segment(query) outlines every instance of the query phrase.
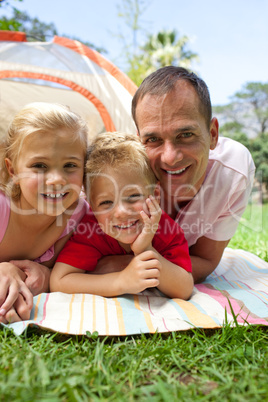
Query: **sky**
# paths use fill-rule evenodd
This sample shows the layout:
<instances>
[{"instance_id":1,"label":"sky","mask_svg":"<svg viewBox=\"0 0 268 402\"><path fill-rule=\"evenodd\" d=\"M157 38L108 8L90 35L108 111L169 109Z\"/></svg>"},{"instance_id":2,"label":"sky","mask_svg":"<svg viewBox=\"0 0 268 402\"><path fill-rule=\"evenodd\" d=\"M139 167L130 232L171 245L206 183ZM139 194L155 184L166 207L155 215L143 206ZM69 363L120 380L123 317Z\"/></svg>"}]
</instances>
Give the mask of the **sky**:
<instances>
[{"instance_id":1,"label":"sky","mask_svg":"<svg viewBox=\"0 0 268 402\"><path fill-rule=\"evenodd\" d=\"M163 29L172 30L176 29L179 34L189 36L189 49L199 55L199 63L194 65L194 69L205 81L209 88L213 105L224 105L230 102L230 97L240 90L245 83L253 81L268 82L268 0L146 0L147 8L141 18L141 24L150 34L154 34ZM120 31L131 40L131 33L123 19L118 17L118 6L123 4L121 0L25 0L18 2L11 0L11 4L46 23L54 23L60 35L71 35L92 43L96 46L105 48L108 52L105 56L119 67L123 69L121 56L123 44L117 36ZM137 38L138 44L142 45L146 37L140 33ZM2 8L0 15L7 14L6 10Z\"/></svg>"}]
</instances>

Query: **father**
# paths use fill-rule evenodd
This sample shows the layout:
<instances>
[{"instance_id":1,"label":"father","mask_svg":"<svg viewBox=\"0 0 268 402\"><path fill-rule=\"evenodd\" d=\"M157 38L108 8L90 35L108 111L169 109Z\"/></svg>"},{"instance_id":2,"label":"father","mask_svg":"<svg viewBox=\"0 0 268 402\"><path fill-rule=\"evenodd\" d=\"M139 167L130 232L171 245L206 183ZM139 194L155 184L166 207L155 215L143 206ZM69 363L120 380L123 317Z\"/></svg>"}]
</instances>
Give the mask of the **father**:
<instances>
[{"instance_id":1,"label":"father","mask_svg":"<svg viewBox=\"0 0 268 402\"><path fill-rule=\"evenodd\" d=\"M255 168L252 158L248 150L239 143L227 138L218 137L218 122L216 118L212 118L212 112L210 96L205 82L194 74L181 67L167 66L156 71L144 80L134 96L132 104L132 113L141 141L145 146L155 174L159 180L162 189L161 206L171 217L177 221L183 229L190 248L194 279L196 283L204 280L217 266L225 248L235 232L242 214L246 207L251 190L254 176Z\"/></svg>"}]
</instances>

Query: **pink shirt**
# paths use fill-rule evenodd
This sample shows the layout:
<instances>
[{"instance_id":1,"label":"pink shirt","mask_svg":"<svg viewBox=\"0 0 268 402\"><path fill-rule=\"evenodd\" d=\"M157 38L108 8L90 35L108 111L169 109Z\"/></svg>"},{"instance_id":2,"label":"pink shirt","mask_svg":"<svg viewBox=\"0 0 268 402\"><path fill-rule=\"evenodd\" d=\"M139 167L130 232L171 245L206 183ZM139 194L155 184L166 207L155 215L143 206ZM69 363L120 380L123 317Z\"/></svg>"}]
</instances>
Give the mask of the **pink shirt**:
<instances>
[{"instance_id":1,"label":"pink shirt","mask_svg":"<svg viewBox=\"0 0 268 402\"><path fill-rule=\"evenodd\" d=\"M89 210L89 206L87 202L81 197L77 206L75 210L69 220L63 232L58 240L60 239L72 231L77 224L79 223L82 218ZM0 233L0 244L3 239L7 229L9 221L10 215L10 199L0 190L0 214L1 218ZM54 255L54 245L52 245L44 254L34 261L41 263L42 262L49 261Z\"/></svg>"},{"instance_id":2,"label":"pink shirt","mask_svg":"<svg viewBox=\"0 0 268 402\"><path fill-rule=\"evenodd\" d=\"M204 236L210 239L218 241L222 241L231 239L235 232L241 217L246 207L252 188L255 170L254 162L248 150L241 144L228 138L220 137L216 148L210 152L206 176L201 188L194 198L184 207L178 211L176 220L183 230L189 246L195 244L200 237Z\"/></svg>"}]
</instances>

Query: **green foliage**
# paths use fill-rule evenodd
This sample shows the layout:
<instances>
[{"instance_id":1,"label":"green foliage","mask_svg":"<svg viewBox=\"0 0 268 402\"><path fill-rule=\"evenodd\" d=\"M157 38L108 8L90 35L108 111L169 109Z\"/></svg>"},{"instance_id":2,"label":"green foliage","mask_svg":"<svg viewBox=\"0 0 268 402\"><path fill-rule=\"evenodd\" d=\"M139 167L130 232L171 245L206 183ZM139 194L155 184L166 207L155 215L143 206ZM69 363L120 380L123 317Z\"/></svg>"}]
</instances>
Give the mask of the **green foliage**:
<instances>
[{"instance_id":1,"label":"green foliage","mask_svg":"<svg viewBox=\"0 0 268 402\"><path fill-rule=\"evenodd\" d=\"M240 104L243 108L247 105L249 105L258 123L258 134L261 136L266 133L267 133L268 129L268 83L254 82L248 82L242 87L241 91L237 92L233 97L233 102Z\"/></svg>"},{"instance_id":2,"label":"green foliage","mask_svg":"<svg viewBox=\"0 0 268 402\"><path fill-rule=\"evenodd\" d=\"M37 18L31 18L27 12L20 11L16 9L13 9L13 19L17 21L19 25L19 31L25 32L29 41L44 41L49 40L55 36L53 35L57 35L57 29L53 23L48 24L38 20Z\"/></svg>"},{"instance_id":3,"label":"green foliage","mask_svg":"<svg viewBox=\"0 0 268 402\"><path fill-rule=\"evenodd\" d=\"M257 205L253 204L249 204L246 210L243 215L236 232L234 236L231 240L228 246L234 249L238 249L237 248L249 251L253 253L262 259L268 262L268 204L261 204Z\"/></svg>"},{"instance_id":4,"label":"green foliage","mask_svg":"<svg viewBox=\"0 0 268 402\"><path fill-rule=\"evenodd\" d=\"M139 52L130 61L127 73L132 80L139 86L144 78L159 68L169 65L181 66L190 69L193 61L198 59L198 55L188 50L189 37L185 36L179 37L179 36L176 30L169 31L167 30L162 30L156 34L147 36L147 40L145 44L139 47Z\"/></svg>"},{"instance_id":5,"label":"green foliage","mask_svg":"<svg viewBox=\"0 0 268 402\"><path fill-rule=\"evenodd\" d=\"M186 36L179 37L178 32L175 30L167 31L169 30L163 30L153 35L148 35L147 41L139 50L139 55L135 57L132 61L131 67L128 72L128 75L134 80L133 69L136 75L138 70L140 74L138 82L134 81L139 85L143 79L151 73L162 67L169 65L181 66L190 69L193 61L198 59L198 55L187 49L189 38Z\"/></svg>"},{"instance_id":6,"label":"green foliage","mask_svg":"<svg viewBox=\"0 0 268 402\"><path fill-rule=\"evenodd\" d=\"M268 83L254 82L249 82L244 85L241 91L237 92L232 98L233 102L226 106L214 107L214 112L217 113L222 114L229 120L220 129L220 134L240 142L248 148L252 155L256 168L256 176L260 182L265 184L265 185L268 190ZM249 126L250 125L257 127L257 136L254 138L249 138L245 133Z\"/></svg>"},{"instance_id":7,"label":"green foliage","mask_svg":"<svg viewBox=\"0 0 268 402\"><path fill-rule=\"evenodd\" d=\"M0 30L4 30L19 31L21 26L20 22L16 20L15 16L14 15L10 18L8 18L4 16L2 17L0 17ZM6 0L0 0L0 8L4 8L6 9L11 8L15 13L16 9L16 8L10 5L10 1ZM23 0L13 0L15 1L19 1L21 2Z\"/></svg>"},{"instance_id":8,"label":"green foliage","mask_svg":"<svg viewBox=\"0 0 268 402\"><path fill-rule=\"evenodd\" d=\"M143 14L150 4L149 0L121 0L121 4L118 8L119 12L118 16L124 21L127 31L131 33L129 35L123 34L119 36L123 43L123 50L126 66L125 70L128 76L139 86L143 79L151 73L161 67L168 65L174 65L191 68L192 62L198 59L198 55L188 50L189 38L185 35L180 37L176 30L162 30L155 34L150 34L146 33L144 45L138 39L138 35L143 37L146 31L142 18Z\"/></svg>"},{"instance_id":9,"label":"green foliage","mask_svg":"<svg viewBox=\"0 0 268 402\"><path fill-rule=\"evenodd\" d=\"M10 7L12 8L12 17L8 19L5 15L0 17L0 30L19 31L25 32L27 36L27 41L48 41L52 39L55 35L59 35L56 27L53 22L48 24L41 21L37 18L32 18L27 12L18 10L14 7ZM64 36L74 40L77 40L89 47L98 51L102 53L108 53L104 48L96 46L90 42L84 41L76 37L71 36L62 34L61 36ZM5 1L4 6L10 6L9 2ZM22 0L16 0L19 1L24 1Z\"/></svg>"}]
</instances>

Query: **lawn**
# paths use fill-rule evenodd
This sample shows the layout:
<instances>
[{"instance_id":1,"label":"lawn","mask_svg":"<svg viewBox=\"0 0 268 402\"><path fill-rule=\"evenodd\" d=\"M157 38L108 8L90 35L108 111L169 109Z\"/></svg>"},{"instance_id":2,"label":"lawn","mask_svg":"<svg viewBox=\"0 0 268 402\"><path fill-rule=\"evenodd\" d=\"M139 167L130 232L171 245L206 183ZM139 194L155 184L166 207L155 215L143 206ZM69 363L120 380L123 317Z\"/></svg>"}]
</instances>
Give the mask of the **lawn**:
<instances>
[{"instance_id":1,"label":"lawn","mask_svg":"<svg viewBox=\"0 0 268 402\"><path fill-rule=\"evenodd\" d=\"M230 327L226 325L222 329L205 331L200 329L166 334L143 335L123 338L71 337L30 329L27 334L19 337L14 336L11 331L0 330L0 400L7 401L166 401L193 401L197 400L210 401L268 401L268 327ZM249 206L229 247L249 250L267 261L268 228L268 205L263 206Z\"/></svg>"}]
</instances>

